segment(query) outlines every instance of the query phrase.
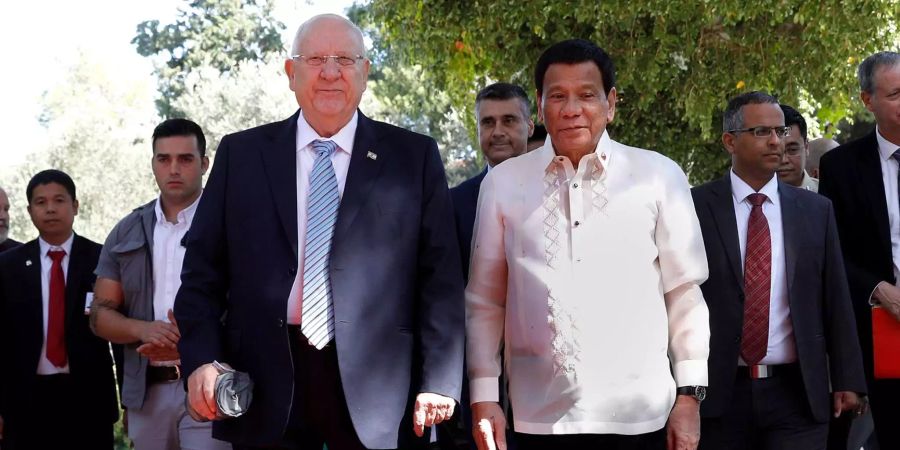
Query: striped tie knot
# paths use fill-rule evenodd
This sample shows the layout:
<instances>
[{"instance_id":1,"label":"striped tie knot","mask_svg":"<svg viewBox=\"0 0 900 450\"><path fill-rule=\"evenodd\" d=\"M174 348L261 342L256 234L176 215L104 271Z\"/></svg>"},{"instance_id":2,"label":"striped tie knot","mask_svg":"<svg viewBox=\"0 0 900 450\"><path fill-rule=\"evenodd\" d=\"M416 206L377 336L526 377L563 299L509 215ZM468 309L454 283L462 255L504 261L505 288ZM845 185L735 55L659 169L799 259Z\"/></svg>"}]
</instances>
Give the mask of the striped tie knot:
<instances>
[{"instance_id":1,"label":"striped tie knot","mask_svg":"<svg viewBox=\"0 0 900 450\"><path fill-rule=\"evenodd\" d=\"M754 193L747 196L747 200L752 206L757 207L762 206L765 201L767 200L767 196L764 194L758 193Z\"/></svg>"},{"instance_id":2,"label":"striped tie knot","mask_svg":"<svg viewBox=\"0 0 900 450\"><path fill-rule=\"evenodd\" d=\"M329 157L333 154L336 149L336 145L334 141L328 140L315 140L312 144L313 149L316 153L319 158L324 156Z\"/></svg>"}]
</instances>

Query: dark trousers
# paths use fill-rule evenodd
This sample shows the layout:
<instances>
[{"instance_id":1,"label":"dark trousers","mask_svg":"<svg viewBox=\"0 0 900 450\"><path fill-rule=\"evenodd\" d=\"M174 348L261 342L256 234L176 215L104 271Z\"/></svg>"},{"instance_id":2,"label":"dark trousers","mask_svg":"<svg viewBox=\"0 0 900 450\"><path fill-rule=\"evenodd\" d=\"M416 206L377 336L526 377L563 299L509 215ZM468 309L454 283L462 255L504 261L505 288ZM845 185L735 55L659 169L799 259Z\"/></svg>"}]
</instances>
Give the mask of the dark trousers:
<instances>
[{"instance_id":1,"label":"dark trousers","mask_svg":"<svg viewBox=\"0 0 900 450\"><path fill-rule=\"evenodd\" d=\"M78 386L73 384L69 374L44 376L35 375L33 397L27 404L11 405L4 418L4 431L3 450L52 450L68 448L112 449L114 444L113 423L108 420L108 411L99 412L80 402L76 397ZM98 404L105 403L98 399Z\"/></svg>"},{"instance_id":2,"label":"dark trousers","mask_svg":"<svg viewBox=\"0 0 900 450\"><path fill-rule=\"evenodd\" d=\"M349 413L340 378L336 353L333 341L321 350L309 345L297 326L290 326L291 348L294 366L301 369L295 371L295 384L293 404L287 429L281 446L276 448L284 450L322 450L325 444L329 450L361 450L365 449L357 436ZM233 446L235 450L250 450L256 447Z\"/></svg>"},{"instance_id":3,"label":"dark trousers","mask_svg":"<svg viewBox=\"0 0 900 450\"><path fill-rule=\"evenodd\" d=\"M664 450L666 446L666 431L665 427L657 431L645 434L637 435L591 434L549 435L543 435L520 433L514 433L518 450L554 450L558 449L611 450Z\"/></svg>"},{"instance_id":4,"label":"dark trousers","mask_svg":"<svg viewBox=\"0 0 900 450\"><path fill-rule=\"evenodd\" d=\"M869 395L875 433L881 450L900 449L900 380L894 379L886 379L882 380L875 380L869 383L870 391Z\"/></svg>"},{"instance_id":5,"label":"dark trousers","mask_svg":"<svg viewBox=\"0 0 900 450\"><path fill-rule=\"evenodd\" d=\"M828 424L815 421L809 408L799 368L796 364L785 366L771 378L751 380L745 370L738 369L729 409L720 417L702 419L700 450L817 450L826 448Z\"/></svg>"}]
</instances>

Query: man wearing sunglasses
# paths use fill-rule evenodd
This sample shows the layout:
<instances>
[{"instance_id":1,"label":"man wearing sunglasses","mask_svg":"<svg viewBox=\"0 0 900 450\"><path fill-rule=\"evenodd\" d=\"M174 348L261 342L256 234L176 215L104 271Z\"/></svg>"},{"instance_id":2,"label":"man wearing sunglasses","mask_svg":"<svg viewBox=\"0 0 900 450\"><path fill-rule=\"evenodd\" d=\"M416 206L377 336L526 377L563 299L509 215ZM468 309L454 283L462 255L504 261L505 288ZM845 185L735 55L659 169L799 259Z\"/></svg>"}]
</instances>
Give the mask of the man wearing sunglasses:
<instances>
[{"instance_id":1,"label":"man wearing sunglasses","mask_svg":"<svg viewBox=\"0 0 900 450\"><path fill-rule=\"evenodd\" d=\"M785 151L784 142L791 132L776 99L762 92L750 92L731 99L725 111L722 141L732 160L732 168L725 177L692 189L709 264L710 276L701 287L710 312L709 398L701 404L701 449L825 449L829 417L845 411L860 412L858 394L865 392L861 356L854 323L845 273L831 204L827 199L780 181L775 174ZM828 393L830 381L834 394Z\"/></svg>"}]
</instances>

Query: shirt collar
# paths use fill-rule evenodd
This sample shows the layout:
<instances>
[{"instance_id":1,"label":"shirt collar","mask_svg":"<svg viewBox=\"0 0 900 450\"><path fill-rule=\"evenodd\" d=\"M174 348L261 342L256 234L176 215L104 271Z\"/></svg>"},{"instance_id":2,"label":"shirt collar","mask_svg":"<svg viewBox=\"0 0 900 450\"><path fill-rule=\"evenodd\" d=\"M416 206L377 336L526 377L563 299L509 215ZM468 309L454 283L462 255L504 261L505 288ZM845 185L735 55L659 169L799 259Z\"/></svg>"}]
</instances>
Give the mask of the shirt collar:
<instances>
[{"instance_id":1,"label":"shirt collar","mask_svg":"<svg viewBox=\"0 0 900 450\"><path fill-rule=\"evenodd\" d=\"M898 150L899 145L891 142L884 138L876 124L876 137L878 144L879 153L882 159L886 161L891 159L894 152Z\"/></svg>"},{"instance_id":2,"label":"shirt collar","mask_svg":"<svg viewBox=\"0 0 900 450\"><path fill-rule=\"evenodd\" d=\"M604 172L609 169L610 164L612 160L614 147L612 139L609 137L608 133L605 129L593 152L585 157L592 156L591 159L600 165ZM546 170L551 170L554 166L556 156L557 156L552 144L551 136L548 134L543 146L533 151L539 153L542 159L546 161ZM577 171L577 167L573 168Z\"/></svg>"},{"instance_id":3,"label":"shirt collar","mask_svg":"<svg viewBox=\"0 0 900 450\"><path fill-rule=\"evenodd\" d=\"M746 201L746 200L749 195L757 192L744 181L740 177L736 175L734 171L729 170L732 187L732 192L735 199L738 203ZM767 201L775 204L778 198L778 183L776 174L773 173L772 177L758 192L767 196Z\"/></svg>"},{"instance_id":4,"label":"shirt collar","mask_svg":"<svg viewBox=\"0 0 900 450\"><path fill-rule=\"evenodd\" d=\"M200 194L194 202L177 213L176 217L176 224L191 223L198 204L202 195L202 189ZM154 209L156 216L157 224L164 224L168 222L161 207L162 198L160 196L155 203Z\"/></svg>"},{"instance_id":5,"label":"shirt collar","mask_svg":"<svg viewBox=\"0 0 900 450\"><path fill-rule=\"evenodd\" d=\"M331 140L335 142L339 148L348 154L352 154L352 150L355 138L358 121L358 111L354 113L349 122L335 134L329 138L321 137L309 124L306 120L302 110L301 110L297 120L297 134L296 143L298 152L307 147L315 140Z\"/></svg>"},{"instance_id":6,"label":"shirt collar","mask_svg":"<svg viewBox=\"0 0 900 450\"><path fill-rule=\"evenodd\" d=\"M67 256L71 255L71 250L73 242L74 236L74 231L65 242L61 245L52 245L47 242L41 237L38 238L40 249L40 253L41 257L46 257L48 251L61 249L65 251Z\"/></svg>"}]
</instances>

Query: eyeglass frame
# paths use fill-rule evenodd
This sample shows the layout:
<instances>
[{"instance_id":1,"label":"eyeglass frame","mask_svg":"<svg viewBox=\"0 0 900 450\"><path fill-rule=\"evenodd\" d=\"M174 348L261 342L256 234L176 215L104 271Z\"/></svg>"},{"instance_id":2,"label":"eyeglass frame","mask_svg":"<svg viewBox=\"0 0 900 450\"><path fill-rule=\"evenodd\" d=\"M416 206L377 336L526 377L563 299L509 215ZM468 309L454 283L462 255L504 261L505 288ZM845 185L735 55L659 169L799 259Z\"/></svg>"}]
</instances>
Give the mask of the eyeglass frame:
<instances>
[{"instance_id":1,"label":"eyeglass frame","mask_svg":"<svg viewBox=\"0 0 900 450\"><path fill-rule=\"evenodd\" d=\"M772 132L775 132L776 137L780 139L790 136L791 127L787 126L774 127L759 126L750 128L727 130L726 133L734 134L744 132L752 132L753 136L759 138L767 138L771 136ZM757 134L759 129L764 129L768 131L763 135ZM781 130L783 134L779 135L779 130Z\"/></svg>"},{"instance_id":2,"label":"eyeglass frame","mask_svg":"<svg viewBox=\"0 0 900 450\"><path fill-rule=\"evenodd\" d=\"M329 60L333 60L338 67L350 67L354 66L363 60L368 59L364 56L359 54L350 56L346 55L333 55L311 56L299 54L297 55L291 55L290 58L294 61L301 61L308 66L319 68L323 67L327 64ZM310 58L318 58L324 61L320 64L316 65L309 62ZM353 61L347 64L343 64L338 61L341 59L349 59Z\"/></svg>"}]
</instances>

